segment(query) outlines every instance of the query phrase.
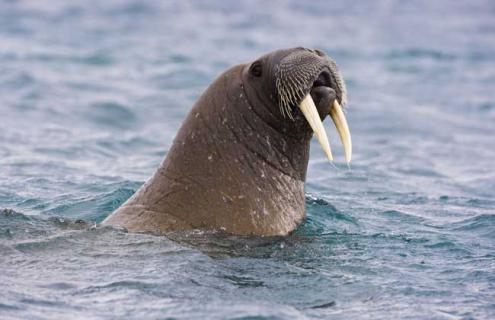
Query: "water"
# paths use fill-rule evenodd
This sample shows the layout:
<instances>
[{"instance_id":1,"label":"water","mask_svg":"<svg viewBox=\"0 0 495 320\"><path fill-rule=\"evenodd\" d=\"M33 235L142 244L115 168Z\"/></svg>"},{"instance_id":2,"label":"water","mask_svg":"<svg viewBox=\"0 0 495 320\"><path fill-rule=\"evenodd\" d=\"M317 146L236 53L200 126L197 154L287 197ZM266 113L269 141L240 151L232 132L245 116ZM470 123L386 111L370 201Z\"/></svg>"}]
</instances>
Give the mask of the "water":
<instances>
[{"instance_id":1,"label":"water","mask_svg":"<svg viewBox=\"0 0 495 320\"><path fill-rule=\"evenodd\" d=\"M495 6L492 1L386 1L350 3L346 1L233 2L95 1L6 1L0 2L0 318L60 318L182 318L291 319L308 318L363 319L495 319ZM189 108L206 86L228 66L252 60L270 50L301 45L323 49L337 60L347 82L350 102L348 117L354 141L354 158L350 171L343 163L343 153L334 130L327 124L338 168L331 167L314 141L306 186L308 218L293 235L280 238L242 238L216 234L176 234L169 238L135 234L97 225L124 201L156 170Z\"/></svg>"}]
</instances>

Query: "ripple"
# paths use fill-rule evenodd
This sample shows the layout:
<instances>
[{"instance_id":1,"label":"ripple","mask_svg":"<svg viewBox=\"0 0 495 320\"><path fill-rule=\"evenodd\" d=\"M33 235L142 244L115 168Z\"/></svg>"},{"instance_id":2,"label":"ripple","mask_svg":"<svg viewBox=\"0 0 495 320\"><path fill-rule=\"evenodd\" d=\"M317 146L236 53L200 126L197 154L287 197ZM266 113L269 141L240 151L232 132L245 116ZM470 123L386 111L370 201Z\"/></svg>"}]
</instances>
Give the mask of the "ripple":
<instances>
[{"instance_id":1,"label":"ripple","mask_svg":"<svg viewBox=\"0 0 495 320\"><path fill-rule=\"evenodd\" d=\"M341 212L335 207L324 199L317 198L311 197L306 197L306 204L309 212L316 214L325 214L326 217L334 219L351 223L358 226L357 220L352 216Z\"/></svg>"},{"instance_id":2,"label":"ripple","mask_svg":"<svg viewBox=\"0 0 495 320\"><path fill-rule=\"evenodd\" d=\"M106 53L100 52L102 53L94 53L81 58L77 59L78 62L85 64L97 66L107 66L113 64L114 60L113 58Z\"/></svg>"},{"instance_id":3,"label":"ripple","mask_svg":"<svg viewBox=\"0 0 495 320\"><path fill-rule=\"evenodd\" d=\"M14 311L21 310L21 308L17 306L13 305L3 304L5 303L0 303L0 310L9 310Z\"/></svg>"},{"instance_id":4,"label":"ripple","mask_svg":"<svg viewBox=\"0 0 495 320\"><path fill-rule=\"evenodd\" d=\"M10 239L21 240L30 239L35 241L26 241L25 243L28 247L32 245L36 247L38 239L52 235L63 230L87 230L93 226L93 225L81 220L72 220L65 217L41 216L27 215L8 209L2 209L0 212L0 236L2 235Z\"/></svg>"},{"instance_id":5,"label":"ripple","mask_svg":"<svg viewBox=\"0 0 495 320\"><path fill-rule=\"evenodd\" d=\"M40 287L45 288L51 289L64 291L69 290L73 290L71 289L77 288L77 286L71 283L63 282L54 282Z\"/></svg>"},{"instance_id":6,"label":"ripple","mask_svg":"<svg viewBox=\"0 0 495 320\"><path fill-rule=\"evenodd\" d=\"M140 290L156 288L157 284L148 283L141 281L117 281L95 286L91 286L84 288L79 291L82 293L92 293L102 291L108 291L108 292L121 290L121 288L130 289Z\"/></svg>"},{"instance_id":7,"label":"ripple","mask_svg":"<svg viewBox=\"0 0 495 320\"><path fill-rule=\"evenodd\" d=\"M328 308L334 307L336 306L336 302L335 301L332 301L318 305L310 307L313 309L317 309Z\"/></svg>"},{"instance_id":8,"label":"ripple","mask_svg":"<svg viewBox=\"0 0 495 320\"><path fill-rule=\"evenodd\" d=\"M12 219L24 221L28 221L32 220L28 216L8 208L4 208L6 209L0 209L0 217L7 218L10 220Z\"/></svg>"},{"instance_id":9,"label":"ripple","mask_svg":"<svg viewBox=\"0 0 495 320\"><path fill-rule=\"evenodd\" d=\"M112 212L125 202L137 190L135 186L131 186L125 183L123 187L120 187L113 191L95 196L91 196L81 199L72 200L68 203L58 204L54 207L44 211L47 214L52 214L64 216L80 217L89 220L97 222L101 222Z\"/></svg>"},{"instance_id":10,"label":"ripple","mask_svg":"<svg viewBox=\"0 0 495 320\"><path fill-rule=\"evenodd\" d=\"M108 101L106 102L102 102L96 103L91 105L88 111L86 111L86 117L92 121L100 127L109 127L121 129L130 129L137 123L137 119L131 109L124 105L114 102Z\"/></svg>"},{"instance_id":11,"label":"ripple","mask_svg":"<svg viewBox=\"0 0 495 320\"><path fill-rule=\"evenodd\" d=\"M31 86L37 82L37 81L33 75L29 72L24 71L24 72L17 73L11 74L7 74L7 78L5 75L1 78L0 79L0 86L16 90Z\"/></svg>"},{"instance_id":12,"label":"ripple","mask_svg":"<svg viewBox=\"0 0 495 320\"><path fill-rule=\"evenodd\" d=\"M26 299L21 299L20 302L22 303L40 306L47 307L54 307L63 306L64 304L59 301L55 301L40 299L28 298L24 298Z\"/></svg>"},{"instance_id":13,"label":"ripple","mask_svg":"<svg viewBox=\"0 0 495 320\"><path fill-rule=\"evenodd\" d=\"M394 60L397 59L411 61L411 59L425 59L423 58L431 59L437 61L451 61L459 58L454 54L437 50L428 49L420 48L410 48L398 51L393 51L385 55L385 59L389 60L390 59Z\"/></svg>"},{"instance_id":14,"label":"ripple","mask_svg":"<svg viewBox=\"0 0 495 320\"><path fill-rule=\"evenodd\" d=\"M241 276L230 275L228 276L223 276L223 279L226 279L230 281L238 287L241 288L251 288L262 287L264 286L264 282L249 277Z\"/></svg>"},{"instance_id":15,"label":"ripple","mask_svg":"<svg viewBox=\"0 0 495 320\"><path fill-rule=\"evenodd\" d=\"M495 229L495 214L480 214L480 215L462 220L462 221L451 224L452 230L459 231L467 231L490 238L495 239L495 232L493 232Z\"/></svg>"},{"instance_id":16,"label":"ripple","mask_svg":"<svg viewBox=\"0 0 495 320\"><path fill-rule=\"evenodd\" d=\"M396 210L387 210L380 213L385 216L393 219L402 223L406 223L423 224L425 221L425 219L417 216Z\"/></svg>"}]
</instances>

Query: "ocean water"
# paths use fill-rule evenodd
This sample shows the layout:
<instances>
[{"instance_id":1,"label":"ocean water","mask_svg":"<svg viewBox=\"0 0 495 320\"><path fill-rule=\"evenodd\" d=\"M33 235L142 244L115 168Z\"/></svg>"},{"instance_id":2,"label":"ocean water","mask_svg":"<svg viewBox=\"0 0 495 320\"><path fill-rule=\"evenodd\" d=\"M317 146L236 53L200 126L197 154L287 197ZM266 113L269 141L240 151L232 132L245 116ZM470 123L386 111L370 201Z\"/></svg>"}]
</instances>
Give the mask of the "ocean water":
<instances>
[{"instance_id":1,"label":"ocean water","mask_svg":"<svg viewBox=\"0 0 495 320\"><path fill-rule=\"evenodd\" d=\"M457 1L208 1L23 1L0 1L0 319L97 319L101 318L152 319L495 319L495 3L489 0ZM189 108L209 83L227 67L249 61L273 49L298 46L322 49L337 61L347 82L349 94L348 118L354 143L354 160L349 170L343 162L343 152L332 125L326 124L337 162L334 168L327 161L314 140L307 178L307 220L289 237L257 238L195 232L164 237L130 233L98 224L137 190L161 162Z\"/></svg>"}]
</instances>

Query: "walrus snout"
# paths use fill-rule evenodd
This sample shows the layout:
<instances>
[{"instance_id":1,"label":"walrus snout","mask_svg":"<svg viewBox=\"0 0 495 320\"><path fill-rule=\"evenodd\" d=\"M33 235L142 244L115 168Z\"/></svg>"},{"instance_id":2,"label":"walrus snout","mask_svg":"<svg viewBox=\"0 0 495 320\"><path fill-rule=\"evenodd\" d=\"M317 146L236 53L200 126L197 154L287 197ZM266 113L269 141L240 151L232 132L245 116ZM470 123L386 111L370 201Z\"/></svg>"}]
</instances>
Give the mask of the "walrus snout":
<instances>
[{"instance_id":1,"label":"walrus snout","mask_svg":"<svg viewBox=\"0 0 495 320\"><path fill-rule=\"evenodd\" d=\"M310 91L311 96L314 102L321 119L323 121L329 113L334 103L334 100L337 99L337 94L336 90L332 86L332 79L330 74L328 70L323 70L314 81L312 87Z\"/></svg>"},{"instance_id":2,"label":"walrus snout","mask_svg":"<svg viewBox=\"0 0 495 320\"><path fill-rule=\"evenodd\" d=\"M312 88L322 86L330 87L335 91L338 102L341 106L345 106L347 102L347 92L343 78L334 60L320 50L312 50L304 48L294 48L287 54L281 58L276 68L276 86L280 108L283 115L291 116L291 111L302 102Z\"/></svg>"},{"instance_id":3,"label":"walrus snout","mask_svg":"<svg viewBox=\"0 0 495 320\"><path fill-rule=\"evenodd\" d=\"M322 121L326 118L326 116L330 114L331 109L337 96L335 90L329 87L325 86L315 86L311 89L310 93L313 100L317 109L319 115Z\"/></svg>"},{"instance_id":4,"label":"walrus snout","mask_svg":"<svg viewBox=\"0 0 495 320\"><path fill-rule=\"evenodd\" d=\"M304 117L314 133L328 159L333 162L333 157L328 138L322 121L329 113L343 143L347 163L351 161L352 146L348 124L342 109L347 100L345 83L335 61L321 51L312 50L303 48L295 48L282 58L276 68L276 86L282 115L287 115L293 119L292 114L297 108L303 113Z\"/></svg>"}]
</instances>

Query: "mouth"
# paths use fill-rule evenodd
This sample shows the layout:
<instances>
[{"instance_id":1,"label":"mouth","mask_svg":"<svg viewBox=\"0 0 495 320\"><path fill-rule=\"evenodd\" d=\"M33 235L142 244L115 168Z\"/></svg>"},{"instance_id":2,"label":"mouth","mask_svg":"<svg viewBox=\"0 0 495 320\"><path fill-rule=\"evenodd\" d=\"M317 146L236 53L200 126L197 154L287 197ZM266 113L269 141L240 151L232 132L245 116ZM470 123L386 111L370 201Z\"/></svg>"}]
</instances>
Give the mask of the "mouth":
<instances>
[{"instance_id":1,"label":"mouth","mask_svg":"<svg viewBox=\"0 0 495 320\"><path fill-rule=\"evenodd\" d=\"M313 82L311 88L309 88L298 106L312 129L319 143L329 160L333 162L333 156L327 134L322 122L315 104L311 96L311 92L314 88L323 87L328 87L335 90L339 85L331 75L329 71L324 70L321 71ZM345 159L348 164L350 163L352 155L352 144L350 132L345 116L342 109L341 104L343 101L342 93L341 89L339 98L339 90L336 90L338 96L334 100L329 113L339 135L344 148Z\"/></svg>"},{"instance_id":2,"label":"mouth","mask_svg":"<svg viewBox=\"0 0 495 320\"><path fill-rule=\"evenodd\" d=\"M320 87L322 86L331 87L331 77L329 72L325 70L321 71L313 83L312 88Z\"/></svg>"},{"instance_id":3,"label":"mouth","mask_svg":"<svg viewBox=\"0 0 495 320\"><path fill-rule=\"evenodd\" d=\"M314 133L329 160L333 162L333 157L327 135L315 104L311 96L311 91L320 87L328 87L334 90L336 94L336 99L333 99L332 106L329 106L329 114L335 125L341 140L344 147L345 158L347 163L351 162L352 150L352 143L349 128L341 106L346 104L347 99L345 82L335 62L328 56L316 53L308 49L296 50L284 57L278 65L276 72L276 87L278 92L279 104L280 109L283 116L287 116L292 119L292 110L298 107L301 111Z\"/></svg>"}]
</instances>

